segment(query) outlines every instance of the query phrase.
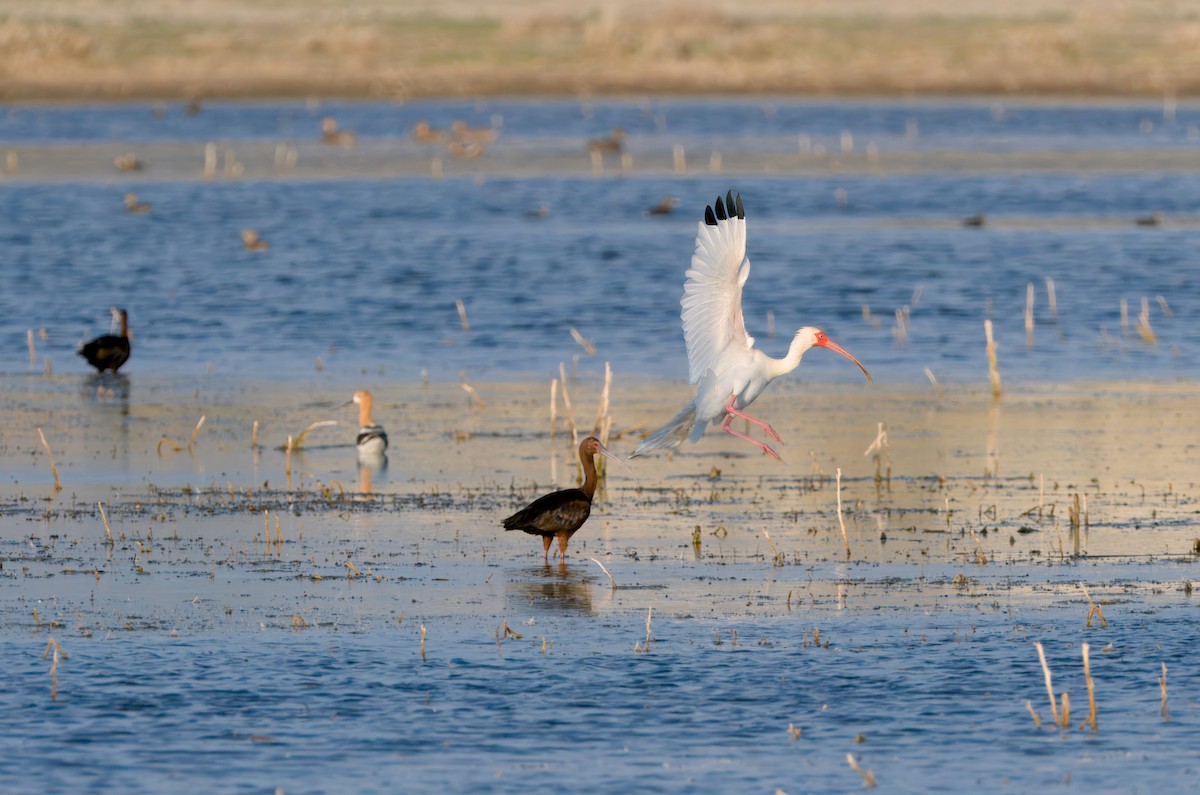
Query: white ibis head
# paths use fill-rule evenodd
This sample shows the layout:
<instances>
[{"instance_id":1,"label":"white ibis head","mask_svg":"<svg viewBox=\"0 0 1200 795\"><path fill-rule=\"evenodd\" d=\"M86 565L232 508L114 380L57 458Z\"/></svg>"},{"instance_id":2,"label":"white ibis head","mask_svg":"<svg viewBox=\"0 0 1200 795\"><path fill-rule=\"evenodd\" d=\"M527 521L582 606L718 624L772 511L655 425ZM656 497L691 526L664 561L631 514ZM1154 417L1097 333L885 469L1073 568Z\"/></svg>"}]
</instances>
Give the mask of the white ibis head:
<instances>
[{"instance_id":1,"label":"white ibis head","mask_svg":"<svg viewBox=\"0 0 1200 795\"><path fill-rule=\"evenodd\" d=\"M865 367L858 359L832 340L820 329L813 327L803 327L797 331L793 345L798 345L800 354L812 347L822 347L837 353L853 361L862 371L869 381L874 381Z\"/></svg>"}]
</instances>

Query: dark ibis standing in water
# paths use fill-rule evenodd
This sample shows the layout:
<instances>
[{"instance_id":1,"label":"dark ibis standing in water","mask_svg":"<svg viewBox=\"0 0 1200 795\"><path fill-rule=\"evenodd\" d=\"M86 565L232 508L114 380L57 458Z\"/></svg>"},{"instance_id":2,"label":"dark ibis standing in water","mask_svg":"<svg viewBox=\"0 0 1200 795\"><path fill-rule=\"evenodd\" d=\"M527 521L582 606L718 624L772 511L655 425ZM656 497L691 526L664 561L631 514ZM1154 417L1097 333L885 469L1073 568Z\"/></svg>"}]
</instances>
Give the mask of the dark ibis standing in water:
<instances>
[{"instance_id":1,"label":"dark ibis standing in water","mask_svg":"<svg viewBox=\"0 0 1200 795\"><path fill-rule=\"evenodd\" d=\"M544 546L544 560L548 563L549 550L553 539L558 538L560 560L565 561L565 555L570 537L588 520L597 483L597 472L593 456L599 453L625 464L620 459L605 448L597 438L589 436L580 443L579 454L584 474L584 481L581 487L557 491L539 498L525 508L503 520L505 530L519 530L542 537Z\"/></svg>"},{"instance_id":2,"label":"dark ibis standing in water","mask_svg":"<svg viewBox=\"0 0 1200 795\"><path fill-rule=\"evenodd\" d=\"M101 373L108 369L115 373L129 359L131 351L127 312L123 309L118 309L114 307L111 311L120 324L119 334L110 334L101 336L81 346L77 352Z\"/></svg>"}]
</instances>

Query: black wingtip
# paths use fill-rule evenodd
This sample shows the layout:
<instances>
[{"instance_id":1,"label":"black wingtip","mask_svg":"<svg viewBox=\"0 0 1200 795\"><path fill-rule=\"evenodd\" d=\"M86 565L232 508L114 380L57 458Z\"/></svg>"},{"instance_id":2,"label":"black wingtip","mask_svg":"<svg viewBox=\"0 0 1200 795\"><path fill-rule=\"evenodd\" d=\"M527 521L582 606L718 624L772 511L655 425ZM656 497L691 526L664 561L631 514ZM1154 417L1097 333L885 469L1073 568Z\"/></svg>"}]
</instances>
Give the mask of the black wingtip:
<instances>
[{"instance_id":1,"label":"black wingtip","mask_svg":"<svg viewBox=\"0 0 1200 795\"><path fill-rule=\"evenodd\" d=\"M724 197L718 196L714 204L706 207L705 214L705 220L706 224L714 226L719 222L733 218L745 220L745 212L740 193L735 196L730 189Z\"/></svg>"}]
</instances>

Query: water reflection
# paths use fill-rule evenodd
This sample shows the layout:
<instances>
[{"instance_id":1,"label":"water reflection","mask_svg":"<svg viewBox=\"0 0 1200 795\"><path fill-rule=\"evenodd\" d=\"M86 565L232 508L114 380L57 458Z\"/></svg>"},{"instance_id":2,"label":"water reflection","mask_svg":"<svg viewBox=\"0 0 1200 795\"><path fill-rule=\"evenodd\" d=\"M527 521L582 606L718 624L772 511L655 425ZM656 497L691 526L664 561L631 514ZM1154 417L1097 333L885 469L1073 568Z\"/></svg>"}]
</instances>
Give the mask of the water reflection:
<instances>
[{"instance_id":1,"label":"water reflection","mask_svg":"<svg viewBox=\"0 0 1200 795\"><path fill-rule=\"evenodd\" d=\"M82 395L86 400L93 401L99 404L114 405L120 408L122 415L128 415L130 391L130 381L127 375L107 371L90 375L84 378L81 388Z\"/></svg>"},{"instance_id":2,"label":"water reflection","mask_svg":"<svg viewBox=\"0 0 1200 795\"><path fill-rule=\"evenodd\" d=\"M566 562L512 570L508 575L507 595L511 606L515 609L532 609L549 612L593 613L592 595L595 585L586 575L583 566L570 566Z\"/></svg>"},{"instance_id":3,"label":"water reflection","mask_svg":"<svg viewBox=\"0 0 1200 795\"><path fill-rule=\"evenodd\" d=\"M364 494L373 494L374 483L386 483L388 462L387 454L367 455L359 452L358 460L359 493Z\"/></svg>"}]
</instances>

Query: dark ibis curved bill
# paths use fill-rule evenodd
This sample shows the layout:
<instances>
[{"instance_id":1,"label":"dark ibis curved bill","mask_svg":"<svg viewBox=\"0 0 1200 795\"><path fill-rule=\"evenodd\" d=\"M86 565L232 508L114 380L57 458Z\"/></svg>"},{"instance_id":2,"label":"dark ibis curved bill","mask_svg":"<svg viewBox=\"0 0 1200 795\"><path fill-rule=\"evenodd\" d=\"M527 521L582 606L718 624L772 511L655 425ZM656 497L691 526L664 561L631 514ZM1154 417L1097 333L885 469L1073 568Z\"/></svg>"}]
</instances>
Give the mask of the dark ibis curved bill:
<instances>
[{"instance_id":1,"label":"dark ibis curved bill","mask_svg":"<svg viewBox=\"0 0 1200 795\"><path fill-rule=\"evenodd\" d=\"M626 461L612 452L596 439L597 452L604 456L613 460L622 465L634 478L640 490L641 487L640 482L632 468Z\"/></svg>"}]
</instances>

